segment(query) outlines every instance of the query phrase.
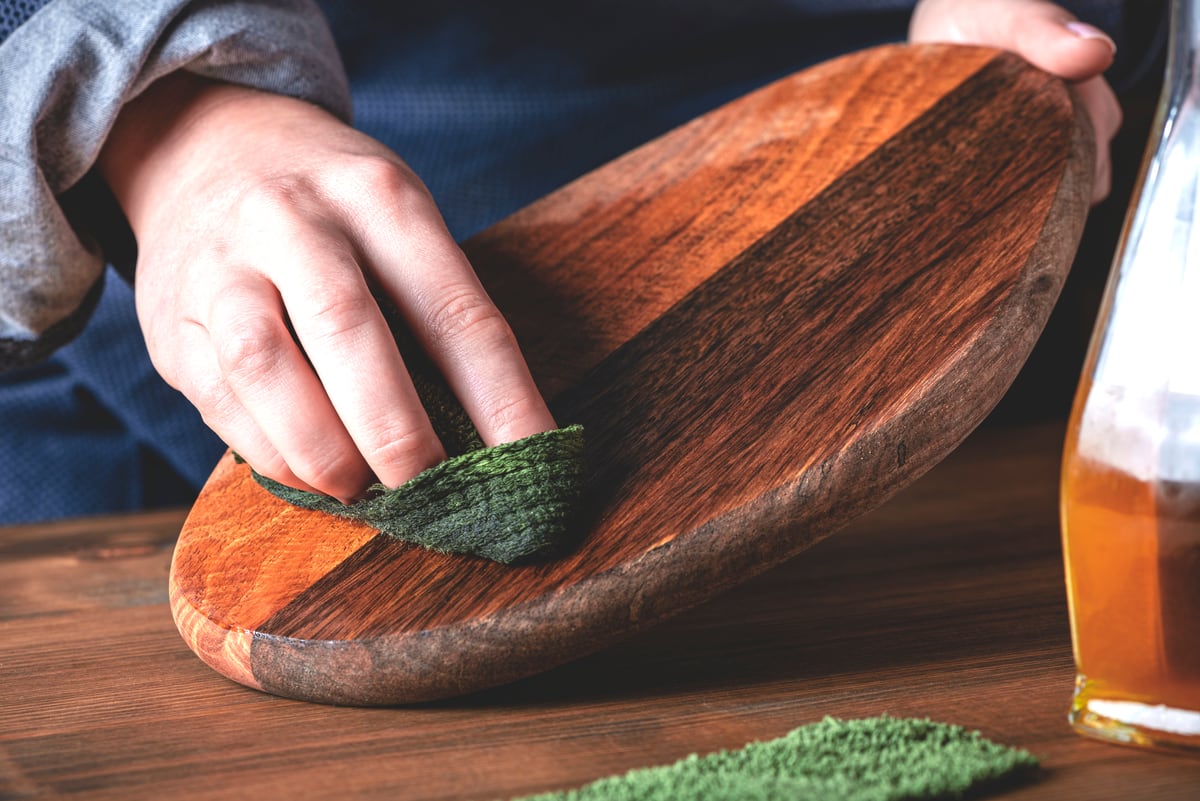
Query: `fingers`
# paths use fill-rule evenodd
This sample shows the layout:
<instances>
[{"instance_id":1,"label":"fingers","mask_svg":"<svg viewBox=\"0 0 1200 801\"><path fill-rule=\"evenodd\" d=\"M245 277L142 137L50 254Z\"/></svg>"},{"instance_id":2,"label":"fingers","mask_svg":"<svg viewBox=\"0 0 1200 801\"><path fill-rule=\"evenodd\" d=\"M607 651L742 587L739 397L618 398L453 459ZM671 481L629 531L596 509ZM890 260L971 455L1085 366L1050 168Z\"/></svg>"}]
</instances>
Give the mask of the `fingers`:
<instances>
[{"instance_id":1,"label":"fingers","mask_svg":"<svg viewBox=\"0 0 1200 801\"><path fill-rule=\"evenodd\" d=\"M487 446L511 441L554 428L555 422L540 395L526 366L513 333L480 284L460 250L450 241L434 255L432 262L441 272L438 282L426 285L400 283L391 287L394 293L407 288L407 315L409 323L435 361Z\"/></svg>"},{"instance_id":2,"label":"fingers","mask_svg":"<svg viewBox=\"0 0 1200 801\"><path fill-rule=\"evenodd\" d=\"M355 180L330 182L347 190L345 199L309 191L304 185L267 189L243 201L238 219L252 220L241 232L241 240L260 243L238 251L239 262L214 265L196 272L222 275L203 301L192 343L174 345L186 354L181 387L200 409L209 425L259 472L284 484L350 501L363 493L373 475L386 486L398 486L446 457L369 285L372 279L390 295L488 444L512 441L556 426L530 375L508 325L491 302L421 184L397 161L380 167L370 158L374 174L364 187Z\"/></svg>"},{"instance_id":3,"label":"fingers","mask_svg":"<svg viewBox=\"0 0 1200 801\"><path fill-rule=\"evenodd\" d=\"M988 45L1016 52L1036 66L1068 80L1082 80L1099 75L1112 64L1116 45L1102 30L1077 20L1066 10L1052 3L1041 0L978 0L968 3L957 0L925 0L915 9L910 28L910 38L914 41L942 41Z\"/></svg>"},{"instance_id":4,"label":"fingers","mask_svg":"<svg viewBox=\"0 0 1200 801\"><path fill-rule=\"evenodd\" d=\"M1099 75L1112 64L1116 49L1112 39L1095 27L1078 21L1068 12L1056 5L1046 2L1010 2L1002 2L1005 13L995 20L995 24L987 26L993 33L985 42L1017 53L1036 66L1068 80L1079 81Z\"/></svg>"},{"instance_id":5,"label":"fingers","mask_svg":"<svg viewBox=\"0 0 1200 801\"><path fill-rule=\"evenodd\" d=\"M362 492L370 481L370 470L318 378L286 327L279 293L265 277L251 273L237 283L225 286L220 296L210 308L206 327L217 374L233 396L223 404L210 395L203 409L213 428L260 472L280 482L304 489L310 488L348 502Z\"/></svg>"},{"instance_id":6,"label":"fingers","mask_svg":"<svg viewBox=\"0 0 1200 801\"><path fill-rule=\"evenodd\" d=\"M440 370L487 446L511 441L554 428L555 423L530 374L511 329L488 296L460 248L450 236L434 204L420 183L401 165L385 160L372 164L370 180L377 189L376 197L387 198L354 216L356 239L372 274L403 314L406 322Z\"/></svg>"},{"instance_id":7,"label":"fingers","mask_svg":"<svg viewBox=\"0 0 1200 801\"><path fill-rule=\"evenodd\" d=\"M290 486L317 491L348 502L362 494L374 476L387 486L397 486L443 459L445 455L345 233L330 221L311 196L276 188L246 202L242 213L255 221L254 238L264 245L250 250L242 264L223 265L224 279L210 298L202 320L212 364L193 366L193 398L212 428L259 472ZM203 391L199 383L212 374L220 379Z\"/></svg>"},{"instance_id":8,"label":"fingers","mask_svg":"<svg viewBox=\"0 0 1200 801\"><path fill-rule=\"evenodd\" d=\"M361 268L341 237L308 230L297 232L281 250L276 281L297 336L321 383L313 390L324 394L350 437L353 452L360 455L383 484L396 487L446 457L427 416L385 320L368 287Z\"/></svg>"},{"instance_id":9,"label":"fingers","mask_svg":"<svg viewBox=\"0 0 1200 801\"><path fill-rule=\"evenodd\" d=\"M1116 45L1103 31L1079 21L1065 9L1044 0L921 0L915 9L910 26L910 40L915 41L942 41L993 46L1015 52L1039 68L1076 83L1078 96L1093 125L1096 144L1095 172L1091 200L1096 204L1108 195L1111 185L1110 143L1121 123L1122 115L1116 97L1101 75L1112 63Z\"/></svg>"},{"instance_id":10,"label":"fingers","mask_svg":"<svg viewBox=\"0 0 1200 801\"><path fill-rule=\"evenodd\" d=\"M1082 82L1076 85L1076 90L1092 122L1098 154L1092 190L1092 204L1097 203L1106 198L1111 190L1111 161L1108 156L1111 143L1122 123L1122 111L1113 91L1104 79L1097 77Z\"/></svg>"},{"instance_id":11,"label":"fingers","mask_svg":"<svg viewBox=\"0 0 1200 801\"><path fill-rule=\"evenodd\" d=\"M188 320L181 327L174 341L180 343L175 358L164 357L160 348L151 347L151 355L156 367L171 386L185 394L196 406L208 426L260 473L286 485L313 492L320 491L296 476L238 398L221 372L207 327Z\"/></svg>"}]
</instances>

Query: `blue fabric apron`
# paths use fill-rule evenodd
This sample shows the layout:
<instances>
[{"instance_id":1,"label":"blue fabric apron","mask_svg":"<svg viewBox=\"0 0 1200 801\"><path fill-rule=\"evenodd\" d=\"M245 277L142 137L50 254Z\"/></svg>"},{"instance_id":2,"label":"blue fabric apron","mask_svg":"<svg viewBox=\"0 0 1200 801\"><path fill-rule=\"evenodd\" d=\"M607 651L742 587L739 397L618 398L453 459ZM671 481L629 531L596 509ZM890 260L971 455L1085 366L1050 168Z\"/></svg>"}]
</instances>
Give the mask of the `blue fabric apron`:
<instances>
[{"instance_id":1,"label":"blue fabric apron","mask_svg":"<svg viewBox=\"0 0 1200 801\"><path fill-rule=\"evenodd\" d=\"M395 149L426 181L456 237L465 237L594 167L664 131L772 79L845 51L904 38L910 3L901 0L797 2L775 0L631 2L627 0L497 3L474 0L399 5L381 0L324 4L351 76L357 126ZM150 364L134 315L131 289L110 269L103 298L84 334L41 366L0 376L0 524L189 503L224 449L184 398L161 381Z\"/></svg>"}]
</instances>

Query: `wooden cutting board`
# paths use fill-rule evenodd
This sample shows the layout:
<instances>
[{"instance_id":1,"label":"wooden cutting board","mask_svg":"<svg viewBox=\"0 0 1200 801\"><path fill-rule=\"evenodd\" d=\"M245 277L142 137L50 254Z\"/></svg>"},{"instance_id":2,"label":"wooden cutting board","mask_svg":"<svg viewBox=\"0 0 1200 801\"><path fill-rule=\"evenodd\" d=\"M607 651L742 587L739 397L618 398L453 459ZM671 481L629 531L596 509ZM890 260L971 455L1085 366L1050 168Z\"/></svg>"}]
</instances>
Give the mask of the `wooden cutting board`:
<instances>
[{"instance_id":1,"label":"wooden cutting board","mask_svg":"<svg viewBox=\"0 0 1200 801\"><path fill-rule=\"evenodd\" d=\"M1063 84L1011 55L977 47L889 46L845 57L794 75L703 116L578 180L467 241L463 246L513 328L559 423L583 423L588 441L590 512L578 546L566 557L519 567L433 553L394 541L366 526L295 508L265 492L228 454L217 467L180 533L170 576L171 607L185 641L210 666L238 682L283 696L343 704L392 704L441 698L508 682L602 648L797 554L909 483L953 449L992 409L1020 368L1051 310L1076 248L1087 209L1093 153L1090 129Z\"/></svg>"}]
</instances>

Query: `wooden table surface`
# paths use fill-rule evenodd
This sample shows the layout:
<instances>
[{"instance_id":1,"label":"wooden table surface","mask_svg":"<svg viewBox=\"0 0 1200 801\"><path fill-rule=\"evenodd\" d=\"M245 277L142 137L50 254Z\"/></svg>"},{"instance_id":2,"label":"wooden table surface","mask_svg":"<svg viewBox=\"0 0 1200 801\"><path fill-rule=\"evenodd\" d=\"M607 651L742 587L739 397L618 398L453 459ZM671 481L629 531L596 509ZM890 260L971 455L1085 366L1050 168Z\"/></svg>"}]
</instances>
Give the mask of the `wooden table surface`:
<instances>
[{"instance_id":1,"label":"wooden table surface","mask_svg":"<svg viewBox=\"0 0 1200 801\"><path fill-rule=\"evenodd\" d=\"M792 561L633 640L521 683L450 702L394 709L335 708L275 698L224 680L193 656L174 630L167 604L167 568L183 511L0 529L0 798L272 798L489 799L576 785L600 776L772 737L823 717L920 716L977 728L990 738L1034 751L1045 766L1037 780L996 797L1016 799L1200 799L1200 757L1169 755L1091 742L1070 731L1065 720L1073 679L1056 506L1061 425L981 428L949 459L875 512Z\"/></svg>"}]
</instances>

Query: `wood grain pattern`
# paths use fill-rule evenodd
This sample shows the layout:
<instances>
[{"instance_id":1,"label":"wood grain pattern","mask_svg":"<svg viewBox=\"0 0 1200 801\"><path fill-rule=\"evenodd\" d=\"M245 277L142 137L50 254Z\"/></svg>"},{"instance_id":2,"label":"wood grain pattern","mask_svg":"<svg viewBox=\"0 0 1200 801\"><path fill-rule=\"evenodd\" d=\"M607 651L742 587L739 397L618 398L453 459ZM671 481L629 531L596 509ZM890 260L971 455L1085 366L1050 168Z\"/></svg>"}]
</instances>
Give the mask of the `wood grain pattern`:
<instances>
[{"instance_id":1,"label":"wood grain pattern","mask_svg":"<svg viewBox=\"0 0 1200 801\"><path fill-rule=\"evenodd\" d=\"M824 716L859 717L887 714L932 718L980 729L988 738L1032 750L1044 766L1033 782L990 796L998 801L1127 801L1193 801L1200 779L1200 760L1107 745L1075 735L1065 720L1074 678L1058 530L1057 488L1063 424L1005 429L986 424L942 463L878 509L789 562L615 647L518 683L450 701L402 708L338 708L280 699L219 679L184 646L170 620L165 579L183 512L0 529L0 798L117 800L340 799L347 801L488 801L585 783L594 778L775 736Z\"/></svg>"},{"instance_id":2,"label":"wood grain pattern","mask_svg":"<svg viewBox=\"0 0 1200 801\"><path fill-rule=\"evenodd\" d=\"M935 464L981 420L1016 374L1050 311L1077 242L1086 211L1092 142L1063 85L1011 56L972 47L889 47L847 57L787 79L707 116L586 177L466 243L469 256L514 327L559 420L585 424L591 465L589 525L569 557L518 568L424 552L321 515L281 507L228 460L218 468L181 534L172 574L173 607L186 641L225 675L283 696L347 704L384 704L440 698L507 682L598 649L791 557L876 504Z\"/></svg>"},{"instance_id":3,"label":"wood grain pattern","mask_svg":"<svg viewBox=\"0 0 1200 801\"><path fill-rule=\"evenodd\" d=\"M495 300L506 310L543 392L552 398L573 385L585 372L826 188L830 183L872 153L996 55L980 48L908 49L902 57L884 47L798 74L732 103L558 191L473 238L467 245Z\"/></svg>"},{"instance_id":4,"label":"wood grain pattern","mask_svg":"<svg viewBox=\"0 0 1200 801\"><path fill-rule=\"evenodd\" d=\"M322 537L295 548L295 531L305 526L306 513L245 480L245 466L237 467L231 454L226 454L206 485L207 491L221 497L225 509L243 509L238 518L245 522L240 531L231 531L220 516L193 515L189 522L187 548L179 548L172 563L169 581L172 614L197 655L222 673L249 686L259 687L250 665L252 626L282 608L378 534L368 526L339 518L329 518ZM215 608L225 612L218 620L209 616ZM220 572L211 572L212 564L221 564ZM240 625L225 622L247 621Z\"/></svg>"}]
</instances>

